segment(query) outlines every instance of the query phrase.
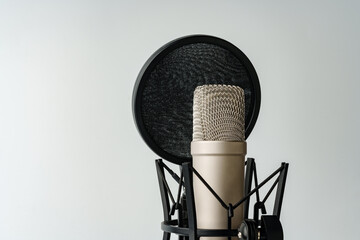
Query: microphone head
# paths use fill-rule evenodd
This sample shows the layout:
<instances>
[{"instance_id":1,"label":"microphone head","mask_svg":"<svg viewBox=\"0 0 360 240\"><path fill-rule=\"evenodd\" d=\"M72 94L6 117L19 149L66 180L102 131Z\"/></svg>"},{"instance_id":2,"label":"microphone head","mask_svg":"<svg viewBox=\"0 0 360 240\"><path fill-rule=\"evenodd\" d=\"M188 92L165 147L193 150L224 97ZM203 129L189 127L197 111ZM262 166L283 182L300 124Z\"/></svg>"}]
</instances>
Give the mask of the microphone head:
<instances>
[{"instance_id":1,"label":"microphone head","mask_svg":"<svg viewBox=\"0 0 360 240\"><path fill-rule=\"evenodd\" d=\"M204 85L196 87L194 92L193 111L193 141L220 141L241 142L245 142L245 103L244 90L238 86L228 85Z\"/></svg>"}]
</instances>

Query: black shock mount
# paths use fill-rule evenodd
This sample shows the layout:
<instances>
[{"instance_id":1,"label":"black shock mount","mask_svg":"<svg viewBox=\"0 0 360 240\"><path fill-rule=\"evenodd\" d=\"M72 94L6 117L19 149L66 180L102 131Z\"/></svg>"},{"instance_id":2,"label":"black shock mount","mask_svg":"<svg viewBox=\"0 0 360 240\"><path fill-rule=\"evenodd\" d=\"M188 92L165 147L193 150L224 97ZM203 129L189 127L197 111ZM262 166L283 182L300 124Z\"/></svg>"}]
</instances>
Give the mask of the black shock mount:
<instances>
[{"instance_id":1,"label":"black shock mount","mask_svg":"<svg viewBox=\"0 0 360 240\"><path fill-rule=\"evenodd\" d=\"M162 159L155 160L163 210L164 220L161 224L161 228L163 231L163 240L170 240L171 233L178 235L179 240L198 240L202 237L226 237L230 240L237 236L241 240L284 240L283 231L280 219L281 208L283 199L288 168L288 163L281 163L281 166L260 183L258 181L255 160L249 157L246 162L244 185L244 197L234 204L226 204L197 171L192 167L191 162L183 163L180 168L180 177L166 165ZM197 177L207 188L219 202L228 213L228 229L197 229L196 210L193 187L193 177ZM236 229L231 229L231 222L234 210L241 205L243 203L244 213L244 219L241 225ZM266 210L265 203L275 188L277 188L275 198L272 215L268 215ZM178 183L177 195L175 200L167 181L165 171ZM275 180L261 201L259 190L272 179L276 179ZM249 218L250 197L255 194L255 201L253 213L253 218ZM254 188L251 190L252 184L254 178ZM175 216L177 212L177 219Z\"/></svg>"}]
</instances>

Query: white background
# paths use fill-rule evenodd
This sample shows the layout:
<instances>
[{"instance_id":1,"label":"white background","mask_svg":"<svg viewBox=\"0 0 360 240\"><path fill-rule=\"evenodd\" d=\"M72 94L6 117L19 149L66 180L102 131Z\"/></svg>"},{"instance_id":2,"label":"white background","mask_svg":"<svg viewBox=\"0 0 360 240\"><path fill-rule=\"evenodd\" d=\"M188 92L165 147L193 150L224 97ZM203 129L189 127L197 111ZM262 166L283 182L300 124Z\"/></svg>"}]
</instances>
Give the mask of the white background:
<instances>
[{"instance_id":1,"label":"white background","mask_svg":"<svg viewBox=\"0 0 360 240\"><path fill-rule=\"evenodd\" d=\"M360 4L356 1L132 1L38 1L0 1L0 240L38 240L161 239L160 224L162 213L154 163L156 156L143 142L133 123L131 108L132 91L138 72L149 56L165 43L181 36L202 33L224 38L240 48L251 60L259 76L262 93L261 111L255 128L248 140L248 155L257 158L260 180L285 161L290 163L282 214L282 220L286 240L315 239L354 239L358 238L360 190L359 160L360 48Z\"/></svg>"}]
</instances>

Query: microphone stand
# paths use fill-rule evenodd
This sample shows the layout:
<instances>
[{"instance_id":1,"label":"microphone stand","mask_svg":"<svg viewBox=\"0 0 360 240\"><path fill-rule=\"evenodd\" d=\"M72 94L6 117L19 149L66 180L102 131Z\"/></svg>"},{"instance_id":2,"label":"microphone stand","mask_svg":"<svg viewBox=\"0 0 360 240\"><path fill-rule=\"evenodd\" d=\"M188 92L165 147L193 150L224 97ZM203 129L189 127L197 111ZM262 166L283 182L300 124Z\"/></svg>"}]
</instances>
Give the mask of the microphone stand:
<instances>
[{"instance_id":1,"label":"microphone stand","mask_svg":"<svg viewBox=\"0 0 360 240\"><path fill-rule=\"evenodd\" d=\"M171 233L177 234L180 240L199 240L199 238L204 236L213 237L226 237L230 240L233 236L245 240L255 240L259 239L268 240L283 240L283 230L279 219L281 210L288 168L289 163L282 163L280 167L259 184L258 183L255 160L249 157L246 162L245 179L245 196L233 205L225 203L221 198L192 166L190 162L181 164L180 177L175 173L160 159L155 160L161 198L163 208L164 220L161 224L161 228L163 231L163 240L170 240ZM198 229L196 223L196 208L194 199L193 184L193 174L200 179L200 180L219 202L228 213L228 229ZM233 210L244 203L244 221L238 229L231 229L231 220L233 216ZM273 215L262 215L259 220L259 210L262 214L266 214L265 202L273 191L277 187L273 211ZM178 184L178 188L176 201L172 194L166 179L164 170L166 170ZM262 187L277 175L278 176L268 191L262 201L258 190ZM253 194L256 194L256 202L254 205L254 216L252 220L248 218L250 198ZM171 219L177 210L178 215L178 219ZM253 177L255 188L251 190L252 182Z\"/></svg>"}]
</instances>

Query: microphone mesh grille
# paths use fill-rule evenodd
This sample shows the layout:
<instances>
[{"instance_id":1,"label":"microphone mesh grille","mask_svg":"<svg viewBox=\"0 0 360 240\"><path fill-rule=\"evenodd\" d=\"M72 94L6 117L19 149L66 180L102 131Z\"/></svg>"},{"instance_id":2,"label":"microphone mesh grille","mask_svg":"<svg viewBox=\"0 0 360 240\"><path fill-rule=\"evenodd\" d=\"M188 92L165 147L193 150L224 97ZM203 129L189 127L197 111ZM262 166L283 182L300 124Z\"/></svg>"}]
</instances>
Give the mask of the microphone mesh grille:
<instances>
[{"instance_id":1,"label":"microphone mesh grille","mask_svg":"<svg viewBox=\"0 0 360 240\"><path fill-rule=\"evenodd\" d=\"M193 113L193 141L237 141L241 142L245 141L245 103L244 90L238 86L228 85L204 85L196 87L194 92Z\"/></svg>"}]
</instances>

